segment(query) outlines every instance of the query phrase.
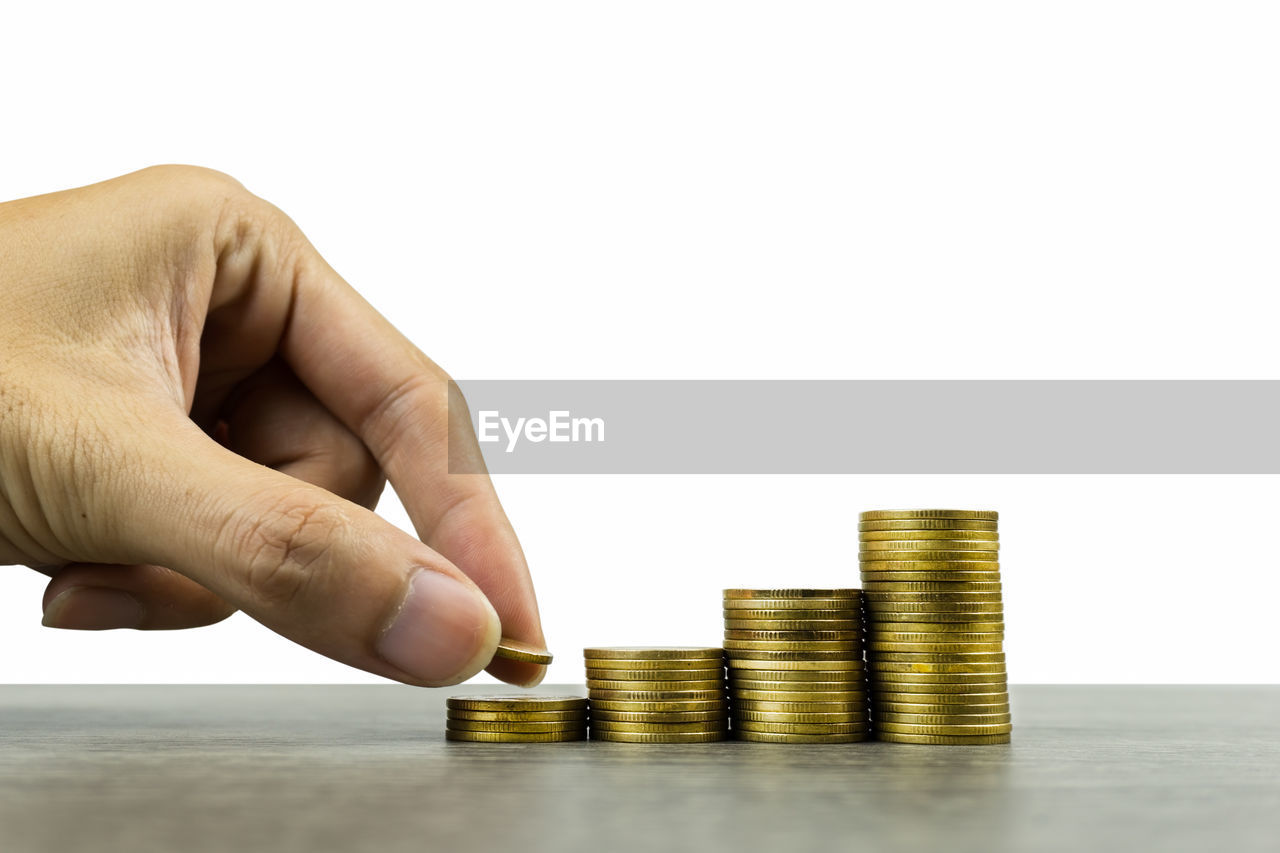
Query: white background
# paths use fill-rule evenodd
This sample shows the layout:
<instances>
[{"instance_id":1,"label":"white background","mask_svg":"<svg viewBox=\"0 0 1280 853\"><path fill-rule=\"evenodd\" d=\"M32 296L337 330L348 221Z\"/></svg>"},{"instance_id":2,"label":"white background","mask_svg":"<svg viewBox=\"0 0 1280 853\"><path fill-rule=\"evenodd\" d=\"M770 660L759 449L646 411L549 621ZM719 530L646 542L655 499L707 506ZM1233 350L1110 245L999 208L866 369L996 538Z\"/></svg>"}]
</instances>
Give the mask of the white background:
<instances>
[{"instance_id":1,"label":"white background","mask_svg":"<svg viewBox=\"0 0 1280 853\"><path fill-rule=\"evenodd\" d=\"M159 162L189 162L223 169L290 213L345 277L458 378L1275 378L1280 216L1280 17L1271 3L1202 3L696 3L281 4L23 4L0 17L0 199L84 184ZM1274 629L1280 574L1276 479L1265 477L505 477L497 484L534 569L549 641L559 656L549 681L580 681L583 644L717 642L723 585L856 585L856 512L873 507L952 506L1001 510L1010 674L1019 682L1275 682L1280 676ZM14 682L342 682L377 680L291 645L242 616L201 631L156 634L59 632L39 627L43 577L20 567L0 569L0 680ZM390 490L379 510L411 530Z\"/></svg>"}]
</instances>

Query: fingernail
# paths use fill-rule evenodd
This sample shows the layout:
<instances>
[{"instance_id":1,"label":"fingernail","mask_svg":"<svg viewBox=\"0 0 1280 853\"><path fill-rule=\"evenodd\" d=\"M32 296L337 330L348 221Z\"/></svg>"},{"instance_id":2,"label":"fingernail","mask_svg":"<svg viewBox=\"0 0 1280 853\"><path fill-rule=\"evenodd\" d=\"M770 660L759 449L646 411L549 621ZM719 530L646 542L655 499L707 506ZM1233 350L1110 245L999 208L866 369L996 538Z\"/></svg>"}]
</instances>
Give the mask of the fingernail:
<instances>
[{"instance_id":1,"label":"fingernail","mask_svg":"<svg viewBox=\"0 0 1280 853\"><path fill-rule=\"evenodd\" d=\"M125 628L138 628L144 616L144 609L140 601L130 594L120 590L100 587L71 587L58 594L45 608L42 624L47 627L76 630L101 630Z\"/></svg>"},{"instance_id":2,"label":"fingernail","mask_svg":"<svg viewBox=\"0 0 1280 853\"><path fill-rule=\"evenodd\" d=\"M489 662L500 636L500 624L496 612L482 594L446 575L432 570L419 570L411 577L404 602L377 642L378 652L387 662L422 681L437 684L457 683L473 675Z\"/></svg>"}]
</instances>

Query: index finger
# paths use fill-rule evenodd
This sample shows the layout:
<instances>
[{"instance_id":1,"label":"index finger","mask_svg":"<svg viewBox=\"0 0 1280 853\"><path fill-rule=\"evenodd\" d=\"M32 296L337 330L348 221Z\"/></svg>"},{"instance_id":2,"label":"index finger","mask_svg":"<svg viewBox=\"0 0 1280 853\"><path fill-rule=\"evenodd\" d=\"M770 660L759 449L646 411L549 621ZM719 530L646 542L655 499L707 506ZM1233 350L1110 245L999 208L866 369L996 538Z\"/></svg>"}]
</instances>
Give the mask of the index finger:
<instances>
[{"instance_id":1,"label":"index finger","mask_svg":"<svg viewBox=\"0 0 1280 853\"><path fill-rule=\"evenodd\" d=\"M294 305L279 348L296 373L329 410L367 444L401 498L420 538L464 571L482 589L500 616L503 635L545 648L534 590L524 553L487 474L469 418L448 418L452 382L445 372L380 315L307 244L297 259ZM535 664L496 659L486 668L497 678L530 686L541 680L546 668ZM454 452L474 461L479 474L449 473L450 445Z\"/></svg>"}]
</instances>

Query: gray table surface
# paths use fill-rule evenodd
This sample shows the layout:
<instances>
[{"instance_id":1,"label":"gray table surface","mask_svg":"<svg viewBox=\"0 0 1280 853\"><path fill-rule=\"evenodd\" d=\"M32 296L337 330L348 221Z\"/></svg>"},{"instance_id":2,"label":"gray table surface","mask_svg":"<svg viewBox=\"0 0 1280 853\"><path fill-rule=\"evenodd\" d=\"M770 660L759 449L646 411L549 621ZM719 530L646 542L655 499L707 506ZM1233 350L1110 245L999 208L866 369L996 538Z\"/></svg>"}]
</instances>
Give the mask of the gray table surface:
<instances>
[{"instance_id":1,"label":"gray table surface","mask_svg":"<svg viewBox=\"0 0 1280 853\"><path fill-rule=\"evenodd\" d=\"M1280 850L1280 687L1014 687L1015 743L996 747L927 747L878 743L839 745L710 744L657 746L595 743L504 745L446 743L442 738L445 692L393 686L236 687L222 686L0 686L0 851L282 851L732 850L1124 851ZM448 692L487 692L473 686Z\"/></svg>"}]
</instances>

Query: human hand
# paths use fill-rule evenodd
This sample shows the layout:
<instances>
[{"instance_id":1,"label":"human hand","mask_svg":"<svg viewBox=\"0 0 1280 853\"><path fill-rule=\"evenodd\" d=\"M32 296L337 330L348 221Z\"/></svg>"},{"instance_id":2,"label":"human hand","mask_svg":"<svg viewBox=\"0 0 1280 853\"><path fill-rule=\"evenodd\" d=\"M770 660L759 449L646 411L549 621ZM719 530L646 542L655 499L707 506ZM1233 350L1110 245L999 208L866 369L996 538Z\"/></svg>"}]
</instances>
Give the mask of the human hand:
<instances>
[{"instance_id":1,"label":"human hand","mask_svg":"<svg viewBox=\"0 0 1280 853\"><path fill-rule=\"evenodd\" d=\"M337 660L406 683L435 686L464 680L485 667L502 680L529 685L542 679L543 666L492 658L500 633L541 647L544 642L526 560L487 475L448 473L448 446L483 465L470 427L450 429L448 377L340 278L285 215L220 172L164 165L83 188L0 204L0 564L24 564L53 576L45 595L45 625L64 628L186 628L217 622L239 609L287 638ZM371 512L387 480L397 489L422 542Z\"/></svg>"}]
</instances>

